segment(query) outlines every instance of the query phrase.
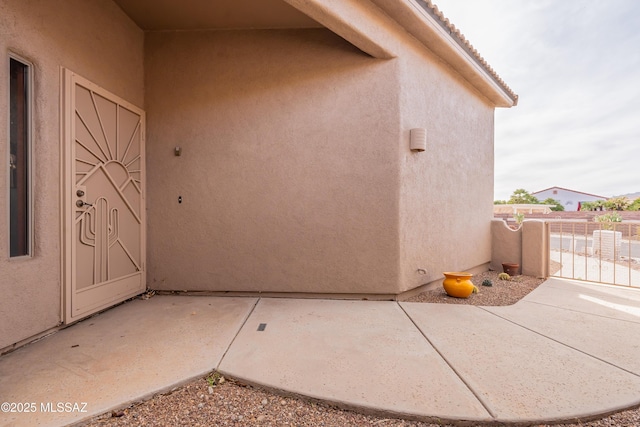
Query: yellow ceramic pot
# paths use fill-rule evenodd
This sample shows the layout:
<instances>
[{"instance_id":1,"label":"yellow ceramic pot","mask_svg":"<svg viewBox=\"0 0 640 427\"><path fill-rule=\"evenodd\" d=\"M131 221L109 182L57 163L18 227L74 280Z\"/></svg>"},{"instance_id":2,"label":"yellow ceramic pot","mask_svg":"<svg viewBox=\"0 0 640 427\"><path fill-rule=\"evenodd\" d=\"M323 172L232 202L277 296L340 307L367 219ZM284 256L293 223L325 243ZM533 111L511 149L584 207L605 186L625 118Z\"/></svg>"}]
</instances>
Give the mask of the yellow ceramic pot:
<instances>
[{"instance_id":1,"label":"yellow ceramic pot","mask_svg":"<svg viewBox=\"0 0 640 427\"><path fill-rule=\"evenodd\" d=\"M445 278L443 282L443 286L446 292L449 296L461 298L468 298L474 290L476 288L471 281L472 274L464 272L443 272Z\"/></svg>"}]
</instances>

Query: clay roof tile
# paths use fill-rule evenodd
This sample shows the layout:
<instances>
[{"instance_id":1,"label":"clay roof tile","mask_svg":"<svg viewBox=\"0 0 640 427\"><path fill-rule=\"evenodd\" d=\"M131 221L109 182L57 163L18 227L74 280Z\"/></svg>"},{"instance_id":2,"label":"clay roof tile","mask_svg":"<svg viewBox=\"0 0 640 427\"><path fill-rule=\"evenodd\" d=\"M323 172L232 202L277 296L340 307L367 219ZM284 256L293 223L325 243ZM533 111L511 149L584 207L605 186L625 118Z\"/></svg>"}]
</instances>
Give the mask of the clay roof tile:
<instances>
[{"instance_id":1,"label":"clay roof tile","mask_svg":"<svg viewBox=\"0 0 640 427\"><path fill-rule=\"evenodd\" d=\"M417 0L420 2L431 12L432 16L437 17L440 22L440 25L447 30L452 37L456 40L458 44L468 52L487 72L515 101L517 105L518 96L513 91L495 71L471 44L459 30L451 23L431 0Z\"/></svg>"}]
</instances>

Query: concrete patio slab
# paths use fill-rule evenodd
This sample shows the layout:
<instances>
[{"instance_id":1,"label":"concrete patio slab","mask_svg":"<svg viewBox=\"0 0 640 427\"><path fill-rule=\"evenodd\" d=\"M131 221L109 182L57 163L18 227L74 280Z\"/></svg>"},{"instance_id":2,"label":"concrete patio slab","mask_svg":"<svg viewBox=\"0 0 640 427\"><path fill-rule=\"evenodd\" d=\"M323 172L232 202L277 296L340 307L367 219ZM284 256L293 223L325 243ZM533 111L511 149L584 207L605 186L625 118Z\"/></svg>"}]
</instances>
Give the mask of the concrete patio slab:
<instances>
[{"instance_id":1,"label":"concrete patio slab","mask_svg":"<svg viewBox=\"0 0 640 427\"><path fill-rule=\"evenodd\" d=\"M633 322L640 323L640 289L609 285L595 284L564 279L556 279L550 278L524 299L524 301L558 307L570 310Z\"/></svg>"},{"instance_id":2,"label":"concrete patio slab","mask_svg":"<svg viewBox=\"0 0 640 427\"><path fill-rule=\"evenodd\" d=\"M490 416L481 404L423 337L395 302L271 299L261 299L220 365L221 372L252 383L341 404L400 414L418 415L444 419L471 420L491 420Z\"/></svg>"},{"instance_id":3,"label":"concrete patio slab","mask_svg":"<svg viewBox=\"0 0 640 427\"><path fill-rule=\"evenodd\" d=\"M640 378L634 375L505 320L477 307L436 304L401 303L401 305L435 347L486 405L498 421L509 422L530 422L562 420L596 415L631 406L640 403Z\"/></svg>"},{"instance_id":4,"label":"concrete patio slab","mask_svg":"<svg viewBox=\"0 0 640 427\"><path fill-rule=\"evenodd\" d=\"M512 322L525 327L547 337L598 358L640 376L640 323L599 316L561 308L524 301L520 301L517 305L502 307L485 307L484 309ZM637 305L640 314L640 301Z\"/></svg>"},{"instance_id":5,"label":"concrete patio slab","mask_svg":"<svg viewBox=\"0 0 640 427\"><path fill-rule=\"evenodd\" d=\"M634 359L640 352L640 324L636 311L640 306L639 290L551 279L516 305L508 307L478 307L461 305L358 301L234 298L195 296L157 296L147 300L134 300L88 319L0 358L0 402L35 403L33 413L0 412L0 426L63 425L77 422L167 390L215 369L242 381L378 413L443 420L542 423L601 415L640 404L640 362Z\"/></svg>"},{"instance_id":6,"label":"concrete patio slab","mask_svg":"<svg viewBox=\"0 0 640 427\"><path fill-rule=\"evenodd\" d=\"M220 360L256 303L256 298L229 298L174 296L156 296L147 300L133 300L15 351L0 358L0 394L2 402L34 403L31 413L0 413L0 426L58 426L80 421L170 388L215 369ZM58 403L63 403L61 412Z\"/></svg>"}]
</instances>

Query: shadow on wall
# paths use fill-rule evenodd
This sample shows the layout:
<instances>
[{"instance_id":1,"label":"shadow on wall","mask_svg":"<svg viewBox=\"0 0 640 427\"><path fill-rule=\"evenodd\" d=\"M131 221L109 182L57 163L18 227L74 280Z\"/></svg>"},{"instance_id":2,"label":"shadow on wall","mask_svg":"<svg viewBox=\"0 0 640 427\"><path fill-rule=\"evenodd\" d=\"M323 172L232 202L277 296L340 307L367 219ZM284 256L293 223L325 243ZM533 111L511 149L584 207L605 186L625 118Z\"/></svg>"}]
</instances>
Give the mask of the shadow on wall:
<instances>
[{"instance_id":1,"label":"shadow on wall","mask_svg":"<svg viewBox=\"0 0 640 427\"><path fill-rule=\"evenodd\" d=\"M145 67L150 84L157 82L185 81L198 82L197 90L184 94L181 85L163 86L162 95L172 99L180 99L181 107L200 111L205 107L210 108L216 105L229 105L230 99L235 103L267 96L271 92L280 95L289 92L297 95L301 87L313 81L325 80L329 82L337 75L349 75L360 81L373 64L386 62L371 57L327 30L269 30L216 32L153 33L147 34ZM196 64L185 73L185 67L167 65L167 63L178 64ZM146 99L150 111L155 103ZM263 33L258 47L255 38ZM326 85L325 90L332 91L331 85Z\"/></svg>"}]
</instances>

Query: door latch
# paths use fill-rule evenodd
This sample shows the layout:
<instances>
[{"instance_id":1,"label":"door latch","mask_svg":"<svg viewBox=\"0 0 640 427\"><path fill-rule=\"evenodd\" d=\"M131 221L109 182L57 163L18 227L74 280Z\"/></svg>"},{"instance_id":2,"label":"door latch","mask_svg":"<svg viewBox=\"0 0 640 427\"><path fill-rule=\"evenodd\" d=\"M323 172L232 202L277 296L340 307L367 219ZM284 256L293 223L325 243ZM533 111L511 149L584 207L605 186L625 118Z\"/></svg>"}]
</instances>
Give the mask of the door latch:
<instances>
[{"instance_id":1,"label":"door latch","mask_svg":"<svg viewBox=\"0 0 640 427\"><path fill-rule=\"evenodd\" d=\"M78 200L76 200L75 204L77 208L82 208L86 206L92 206L92 204L86 202L86 186L76 186L76 195L78 198Z\"/></svg>"}]
</instances>

